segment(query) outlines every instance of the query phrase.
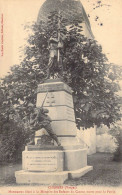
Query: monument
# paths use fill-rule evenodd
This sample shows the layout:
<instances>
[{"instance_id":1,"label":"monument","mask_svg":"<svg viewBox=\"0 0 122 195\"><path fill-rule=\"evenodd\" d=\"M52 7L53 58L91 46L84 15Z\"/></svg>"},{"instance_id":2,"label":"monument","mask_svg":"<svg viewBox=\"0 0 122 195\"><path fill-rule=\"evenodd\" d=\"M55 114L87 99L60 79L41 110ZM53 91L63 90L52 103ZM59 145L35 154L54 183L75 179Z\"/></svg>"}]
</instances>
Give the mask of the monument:
<instances>
[{"instance_id":1,"label":"monument","mask_svg":"<svg viewBox=\"0 0 122 195\"><path fill-rule=\"evenodd\" d=\"M94 168L87 165L87 149L77 140L76 133L77 128L76 128L74 108L72 94L72 89L62 80L62 76L63 70L58 72L62 73L57 76L59 78L54 78L55 74L51 74L51 69L57 64L57 66L61 67L62 59L61 61L60 51L63 47L60 40L58 38L59 34L57 34L57 37L51 37L50 40L50 50L49 62L47 66L47 74L43 83L39 84L37 90L37 99L36 106L39 111L37 114L37 119L35 116L35 121L39 121L39 127L35 134L35 141L34 146L32 143L28 144L22 154L22 171L15 171L16 182L19 184L62 184L69 178L75 179L80 177L88 172ZM66 0L62 1L58 0L54 0L54 2L61 3L66 2ZM41 9L47 10L46 9L47 4L44 4ZM38 22L41 14L39 11ZM48 0L44 3L50 2L53 0ZM67 2L70 6L71 0ZM44 13L42 12L44 17L46 17ZM72 3L76 2L72 0Z\"/></svg>"}]
</instances>

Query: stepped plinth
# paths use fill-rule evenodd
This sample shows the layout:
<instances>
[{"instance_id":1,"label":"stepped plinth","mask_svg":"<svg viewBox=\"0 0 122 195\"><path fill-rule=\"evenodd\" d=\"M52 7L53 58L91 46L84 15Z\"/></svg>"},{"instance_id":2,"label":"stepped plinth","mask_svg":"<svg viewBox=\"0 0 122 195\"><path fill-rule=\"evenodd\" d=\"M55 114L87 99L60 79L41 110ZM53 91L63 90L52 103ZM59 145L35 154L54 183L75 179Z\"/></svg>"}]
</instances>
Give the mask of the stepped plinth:
<instances>
[{"instance_id":1,"label":"stepped plinth","mask_svg":"<svg viewBox=\"0 0 122 195\"><path fill-rule=\"evenodd\" d=\"M45 101L43 106L49 110L49 115L52 120L52 128L62 145L58 147L54 141L54 145L49 146L37 146L39 145L26 146L26 148L22 155L22 164L23 170L15 173L17 183L32 184L38 183L41 184L63 184L67 178L78 178L80 177L89 171L92 170L92 166L87 166L87 148L84 148L78 141L76 136L76 132L77 128L76 128L74 108L71 88L69 86L59 79L58 80L54 79L50 79L39 85L37 91L37 107L41 106L44 99L46 97ZM36 140L41 138L36 136ZM46 135L48 133L43 131Z\"/></svg>"}]
</instances>

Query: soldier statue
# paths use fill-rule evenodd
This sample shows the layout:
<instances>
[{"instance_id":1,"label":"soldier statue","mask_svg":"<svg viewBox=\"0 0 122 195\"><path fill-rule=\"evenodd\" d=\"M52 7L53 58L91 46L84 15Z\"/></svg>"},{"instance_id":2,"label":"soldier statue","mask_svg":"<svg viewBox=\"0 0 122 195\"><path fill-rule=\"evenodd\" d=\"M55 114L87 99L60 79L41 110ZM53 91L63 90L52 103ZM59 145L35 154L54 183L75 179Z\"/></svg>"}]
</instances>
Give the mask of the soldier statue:
<instances>
[{"instance_id":1,"label":"soldier statue","mask_svg":"<svg viewBox=\"0 0 122 195\"><path fill-rule=\"evenodd\" d=\"M49 41L49 59L47 71L47 75L46 79L49 79L51 72L54 72L54 70L59 70L60 74L62 74L62 56L61 54L63 46L63 42L60 41L57 36L57 32L54 32Z\"/></svg>"},{"instance_id":2,"label":"soldier statue","mask_svg":"<svg viewBox=\"0 0 122 195\"><path fill-rule=\"evenodd\" d=\"M57 136L53 131L51 124L52 120L51 119L47 114L49 112L48 109L46 109L42 107L41 108L37 108L36 111L36 115L34 119L33 121L32 119L31 125L33 125L33 128L31 136L31 141L27 144L33 144L34 142L35 131L40 130L42 128L44 128L48 133L51 138L56 141L57 145L60 146L61 146L61 143L59 141Z\"/></svg>"}]
</instances>

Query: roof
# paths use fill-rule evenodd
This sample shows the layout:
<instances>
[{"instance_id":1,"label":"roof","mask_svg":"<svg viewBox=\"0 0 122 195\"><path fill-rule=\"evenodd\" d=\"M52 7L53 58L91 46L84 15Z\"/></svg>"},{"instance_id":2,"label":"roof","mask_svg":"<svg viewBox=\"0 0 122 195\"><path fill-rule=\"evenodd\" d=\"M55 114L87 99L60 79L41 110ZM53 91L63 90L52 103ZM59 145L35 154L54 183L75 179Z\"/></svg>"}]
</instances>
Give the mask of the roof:
<instances>
[{"instance_id":1,"label":"roof","mask_svg":"<svg viewBox=\"0 0 122 195\"><path fill-rule=\"evenodd\" d=\"M57 11L61 10L60 11L64 17L66 20L67 18L67 25L70 25L74 19L78 19L80 22L78 23L85 23L85 28L83 25L83 29L84 28L86 32L87 30L86 36L90 38L94 38L94 36L91 29L90 23L84 8L80 0L50 0L46 0L41 7L38 14L37 22L38 24L41 20L45 21L47 20L50 13L50 12Z\"/></svg>"}]
</instances>

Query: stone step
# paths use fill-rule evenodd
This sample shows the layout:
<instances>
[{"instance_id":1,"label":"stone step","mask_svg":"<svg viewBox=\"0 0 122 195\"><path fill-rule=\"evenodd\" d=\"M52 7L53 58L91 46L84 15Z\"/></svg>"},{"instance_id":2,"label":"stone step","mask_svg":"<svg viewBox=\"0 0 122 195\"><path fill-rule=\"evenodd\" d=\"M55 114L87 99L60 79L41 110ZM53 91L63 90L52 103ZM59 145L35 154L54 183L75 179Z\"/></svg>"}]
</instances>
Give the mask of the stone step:
<instances>
[{"instance_id":1,"label":"stone step","mask_svg":"<svg viewBox=\"0 0 122 195\"><path fill-rule=\"evenodd\" d=\"M22 171L16 171L15 174L16 179L16 183L21 184L51 184L55 185L53 184L62 184L68 179L73 179L78 178L84 175L88 172L94 169L93 168L92 166L87 166L85 167L84 167L80 169L74 171L70 171L54 172L35 172L20 170Z\"/></svg>"}]
</instances>

